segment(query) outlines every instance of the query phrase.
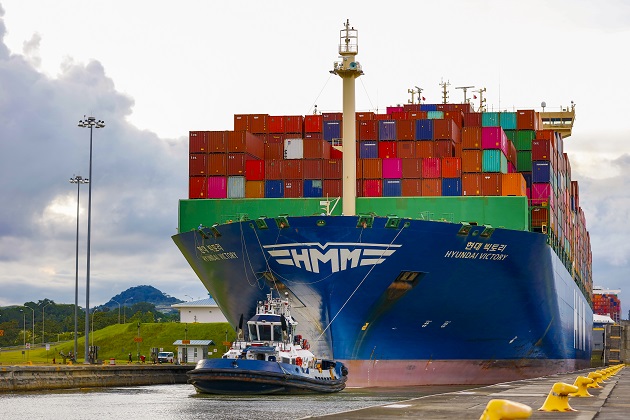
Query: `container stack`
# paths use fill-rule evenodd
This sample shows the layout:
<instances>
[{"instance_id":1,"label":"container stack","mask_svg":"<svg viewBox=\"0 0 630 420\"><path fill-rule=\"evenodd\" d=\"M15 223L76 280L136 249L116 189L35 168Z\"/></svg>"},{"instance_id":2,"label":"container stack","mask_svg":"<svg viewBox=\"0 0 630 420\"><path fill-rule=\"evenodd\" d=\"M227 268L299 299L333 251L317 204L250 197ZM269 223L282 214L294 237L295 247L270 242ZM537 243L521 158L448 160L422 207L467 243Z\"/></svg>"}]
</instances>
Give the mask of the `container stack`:
<instances>
[{"instance_id":1,"label":"container stack","mask_svg":"<svg viewBox=\"0 0 630 420\"><path fill-rule=\"evenodd\" d=\"M597 293L593 295L593 307L594 313L601 315L607 315L611 317L615 322L619 322L621 318L621 304L620 300L617 295L613 294L599 294Z\"/></svg>"},{"instance_id":2,"label":"container stack","mask_svg":"<svg viewBox=\"0 0 630 420\"><path fill-rule=\"evenodd\" d=\"M527 196L530 204L530 229L548 234L557 253L574 277L591 279L592 258L584 214L579 205L579 190L577 182L571 180L571 169L559 132L543 129L539 114L532 109L513 112L474 112L469 104L410 104L387 107L386 113L356 112L357 192L358 197L479 196ZM319 115L273 116L266 114L235 114L233 131L190 131L189 195L190 199L337 197L342 195L342 153L339 149L343 128L342 113L324 113ZM584 287L592 291L591 280L583 280Z\"/></svg>"}]
</instances>

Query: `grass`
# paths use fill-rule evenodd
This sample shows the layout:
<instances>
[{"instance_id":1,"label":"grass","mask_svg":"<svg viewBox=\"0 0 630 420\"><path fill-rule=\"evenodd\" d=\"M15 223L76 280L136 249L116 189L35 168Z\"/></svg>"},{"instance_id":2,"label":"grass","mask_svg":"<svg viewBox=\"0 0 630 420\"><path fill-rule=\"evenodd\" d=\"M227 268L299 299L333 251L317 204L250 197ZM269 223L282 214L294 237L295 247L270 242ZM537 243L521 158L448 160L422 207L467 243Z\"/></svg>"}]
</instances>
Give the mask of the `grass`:
<instances>
[{"instance_id":1,"label":"grass","mask_svg":"<svg viewBox=\"0 0 630 420\"><path fill-rule=\"evenodd\" d=\"M177 340L213 340L216 345L208 347L213 357L221 357L225 350L226 332L228 330L228 341L232 341L235 337L235 333L228 323L194 323L190 324L174 323L140 323L140 342L134 341L138 336L138 325L129 323L113 325L93 332L90 336L90 345L99 346L98 359L108 361L113 357L117 363L126 363L128 359L128 353L132 353L133 360L136 361L138 352L150 360L150 348L160 348L166 351L171 351L177 354L177 348L172 344ZM0 354L0 364L5 365L38 364L51 364L54 356L56 363L62 363L60 352L67 354L74 350L74 340L69 341L50 343L50 351L40 344L29 350L20 349L12 350L3 349ZM81 337L78 341L78 363L83 363L85 338ZM216 347L217 353L212 352Z\"/></svg>"}]
</instances>

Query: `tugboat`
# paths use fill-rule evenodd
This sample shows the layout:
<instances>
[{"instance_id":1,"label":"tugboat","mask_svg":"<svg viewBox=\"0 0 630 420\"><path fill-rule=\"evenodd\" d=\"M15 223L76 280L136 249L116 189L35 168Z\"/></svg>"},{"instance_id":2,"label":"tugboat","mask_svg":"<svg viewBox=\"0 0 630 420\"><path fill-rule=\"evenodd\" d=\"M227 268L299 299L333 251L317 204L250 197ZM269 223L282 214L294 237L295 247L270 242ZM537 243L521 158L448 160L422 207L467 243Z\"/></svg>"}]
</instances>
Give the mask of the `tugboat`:
<instances>
[{"instance_id":1,"label":"tugboat","mask_svg":"<svg viewBox=\"0 0 630 420\"><path fill-rule=\"evenodd\" d=\"M188 382L194 386L199 393L222 394L273 394L326 393L339 392L345 388L348 374L347 368L341 362L317 358L309 349L309 343L299 335L295 334L297 323L290 314L291 308L288 297L275 299L270 292L266 301L258 301L255 315L247 323L249 340L244 340L242 327L243 319L241 314L236 340L222 358L200 360L193 371L188 372Z\"/></svg>"}]
</instances>

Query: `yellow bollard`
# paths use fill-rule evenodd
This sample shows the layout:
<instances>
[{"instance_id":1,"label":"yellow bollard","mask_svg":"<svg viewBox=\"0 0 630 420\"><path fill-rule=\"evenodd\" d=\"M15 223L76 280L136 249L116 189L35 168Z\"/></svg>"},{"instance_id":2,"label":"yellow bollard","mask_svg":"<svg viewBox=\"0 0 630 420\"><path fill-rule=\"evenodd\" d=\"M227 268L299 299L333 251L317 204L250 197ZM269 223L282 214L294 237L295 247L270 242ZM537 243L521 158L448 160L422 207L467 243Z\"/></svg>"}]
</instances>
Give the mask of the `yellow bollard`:
<instances>
[{"instance_id":1,"label":"yellow bollard","mask_svg":"<svg viewBox=\"0 0 630 420\"><path fill-rule=\"evenodd\" d=\"M594 383L593 379L582 376L578 376L574 382L573 385L577 387L578 391L574 393L570 393L568 397L590 397L594 396L588 392L587 387L588 385Z\"/></svg>"},{"instance_id":2,"label":"yellow bollard","mask_svg":"<svg viewBox=\"0 0 630 420\"><path fill-rule=\"evenodd\" d=\"M590 372L587 377L593 379L593 381L591 384L587 385L587 388L602 388L599 384L601 381L602 375L596 372Z\"/></svg>"},{"instance_id":3,"label":"yellow bollard","mask_svg":"<svg viewBox=\"0 0 630 420\"><path fill-rule=\"evenodd\" d=\"M537 410L542 411L578 411L571 408L569 404L569 393L575 393L579 389L575 386L560 382L553 385L542 407Z\"/></svg>"},{"instance_id":4,"label":"yellow bollard","mask_svg":"<svg viewBox=\"0 0 630 420\"><path fill-rule=\"evenodd\" d=\"M508 400L494 399L489 401L480 419L481 420L522 419L528 418L531 416L532 410L530 406Z\"/></svg>"}]
</instances>

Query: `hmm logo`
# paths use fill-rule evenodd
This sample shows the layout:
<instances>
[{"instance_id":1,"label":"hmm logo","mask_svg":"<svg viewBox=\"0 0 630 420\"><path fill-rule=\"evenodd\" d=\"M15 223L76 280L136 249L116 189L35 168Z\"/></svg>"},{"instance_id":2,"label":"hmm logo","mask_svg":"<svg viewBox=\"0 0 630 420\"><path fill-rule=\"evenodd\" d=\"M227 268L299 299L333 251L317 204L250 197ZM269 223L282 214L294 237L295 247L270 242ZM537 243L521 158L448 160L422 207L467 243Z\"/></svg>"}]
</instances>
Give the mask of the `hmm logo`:
<instances>
[{"instance_id":1,"label":"hmm logo","mask_svg":"<svg viewBox=\"0 0 630 420\"><path fill-rule=\"evenodd\" d=\"M320 273L320 264L329 264L333 273L360 266L376 265L384 262L386 258L392 255L402 245L358 243L327 243L323 245L319 243L302 243L299 244L268 245L264 247L272 258L279 264L292 266L316 273Z\"/></svg>"}]
</instances>

